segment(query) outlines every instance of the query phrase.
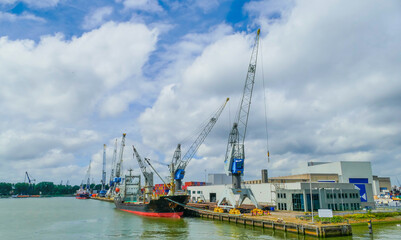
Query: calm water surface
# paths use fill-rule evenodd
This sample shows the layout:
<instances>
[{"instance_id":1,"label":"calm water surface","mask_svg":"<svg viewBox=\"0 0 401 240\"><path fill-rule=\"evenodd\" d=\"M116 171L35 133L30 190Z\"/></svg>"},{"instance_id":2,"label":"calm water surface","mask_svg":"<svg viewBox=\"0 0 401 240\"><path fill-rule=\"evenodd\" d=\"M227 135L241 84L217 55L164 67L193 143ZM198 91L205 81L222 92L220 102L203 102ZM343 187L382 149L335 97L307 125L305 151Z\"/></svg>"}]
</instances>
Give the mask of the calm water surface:
<instances>
[{"instance_id":1,"label":"calm water surface","mask_svg":"<svg viewBox=\"0 0 401 240\"><path fill-rule=\"evenodd\" d=\"M258 228L247 227L223 222L195 218L173 219L162 219L143 217L116 210L114 204L95 200L80 200L73 198L44 198L38 199L30 198L28 199L0 199L0 239L120 239L220 239L315 239L317 238L300 236L279 231L274 231ZM401 239L401 227L397 227L397 224L374 226L374 235L369 237L367 226L361 227L353 227L354 234L352 237L334 238L329 239Z\"/></svg>"}]
</instances>

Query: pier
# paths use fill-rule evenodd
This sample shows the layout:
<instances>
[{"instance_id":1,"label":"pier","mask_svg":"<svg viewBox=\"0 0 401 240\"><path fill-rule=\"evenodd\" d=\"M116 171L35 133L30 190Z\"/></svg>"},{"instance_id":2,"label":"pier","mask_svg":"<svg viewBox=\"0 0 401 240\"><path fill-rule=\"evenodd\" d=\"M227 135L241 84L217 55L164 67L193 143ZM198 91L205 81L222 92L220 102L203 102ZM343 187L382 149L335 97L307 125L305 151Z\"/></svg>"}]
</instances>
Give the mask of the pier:
<instances>
[{"instance_id":1,"label":"pier","mask_svg":"<svg viewBox=\"0 0 401 240\"><path fill-rule=\"evenodd\" d=\"M92 197L89 199L93 199L103 201L114 203L114 199L112 198L101 197L95 196L97 197Z\"/></svg>"},{"instance_id":2,"label":"pier","mask_svg":"<svg viewBox=\"0 0 401 240\"><path fill-rule=\"evenodd\" d=\"M352 235L352 228L350 224L343 223L337 224L319 224L307 223L307 224L289 221L278 218L275 220L264 218L264 216L255 216L244 214L237 215L225 213L220 213L202 209L191 207L187 207L185 214L189 216L204 218L232 223L239 224L247 226L258 227L275 230L278 230L286 232L290 232L302 235L306 235L318 237L327 237L344 236L348 236Z\"/></svg>"}]
</instances>

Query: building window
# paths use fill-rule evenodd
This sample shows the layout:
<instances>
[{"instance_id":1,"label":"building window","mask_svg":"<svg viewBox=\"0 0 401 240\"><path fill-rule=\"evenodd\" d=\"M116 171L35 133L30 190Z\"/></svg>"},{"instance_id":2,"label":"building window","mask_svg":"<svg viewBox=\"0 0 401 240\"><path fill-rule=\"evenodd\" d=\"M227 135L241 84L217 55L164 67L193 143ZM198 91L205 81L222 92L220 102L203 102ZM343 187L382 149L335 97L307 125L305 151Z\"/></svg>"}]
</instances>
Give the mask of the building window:
<instances>
[{"instance_id":1,"label":"building window","mask_svg":"<svg viewBox=\"0 0 401 240\"><path fill-rule=\"evenodd\" d=\"M327 199L330 199L330 195L331 194L327 193Z\"/></svg>"},{"instance_id":2,"label":"building window","mask_svg":"<svg viewBox=\"0 0 401 240\"><path fill-rule=\"evenodd\" d=\"M197 191L198 194L201 194L203 192L201 191Z\"/></svg>"},{"instance_id":3,"label":"building window","mask_svg":"<svg viewBox=\"0 0 401 240\"><path fill-rule=\"evenodd\" d=\"M195 194L196 192L197 191L192 191L192 194Z\"/></svg>"},{"instance_id":4,"label":"building window","mask_svg":"<svg viewBox=\"0 0 401 240\"><path fill-rule=\"evenodd\" d=\"M292 194L292 198L293 208L294 211L304 211L304 207L303 194Z\"/></svg>"}]
</instances>

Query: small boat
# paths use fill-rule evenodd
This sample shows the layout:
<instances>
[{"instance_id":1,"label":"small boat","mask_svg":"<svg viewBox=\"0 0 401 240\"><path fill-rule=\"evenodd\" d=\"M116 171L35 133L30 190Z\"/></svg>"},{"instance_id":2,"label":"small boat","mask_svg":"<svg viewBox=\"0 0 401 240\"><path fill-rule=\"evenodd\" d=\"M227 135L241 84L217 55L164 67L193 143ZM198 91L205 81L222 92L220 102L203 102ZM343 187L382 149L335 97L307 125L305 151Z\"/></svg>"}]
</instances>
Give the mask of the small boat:
<instances>
[{"instance_id":1,"label":"small boat","mask_svg":"<svg viewBox=\"0 0 401 240\"><path fill-rule=\"evenodd\" d=\"M81 189L79 189L76 194L76 199L88 199L90 198L90 194L85 190Z\"/></svg>"},{"instance_id":2,"label":"small boat","mask_svg":"<svg viewBox=\"0 0 401 240\"><path fill-rule=\"evenodd\" d=\"M15 194L17 195L12 195L12 198L26 198L30 197L30 195L22 194Z\"/></svg>"}]
</instances>

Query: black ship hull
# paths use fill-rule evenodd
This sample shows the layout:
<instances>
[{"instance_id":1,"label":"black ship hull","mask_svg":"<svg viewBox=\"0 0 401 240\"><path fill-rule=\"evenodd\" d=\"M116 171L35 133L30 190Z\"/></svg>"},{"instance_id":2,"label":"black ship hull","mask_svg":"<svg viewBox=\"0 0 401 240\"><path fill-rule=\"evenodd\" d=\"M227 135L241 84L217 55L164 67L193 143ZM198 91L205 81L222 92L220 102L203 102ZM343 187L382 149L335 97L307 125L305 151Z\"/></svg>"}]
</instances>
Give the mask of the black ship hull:
<instances>
[{"instance_id":1,"label":"black ship hull","mask_svg":"<svg viewBox=\"0 0 401 240\"><path fill-rule=\"evenodd\" d=\"M115 198L114 202L117 209L128 212L138 215L153 217L162 217L177 218L181 218L184 212L184 208L181 204L187 204L189 197L188 195L174 195L172 196L162 196L158 199L151 200L147 203L131 202L123 202L120 197Z\"/></svg>"}]
</instances>

